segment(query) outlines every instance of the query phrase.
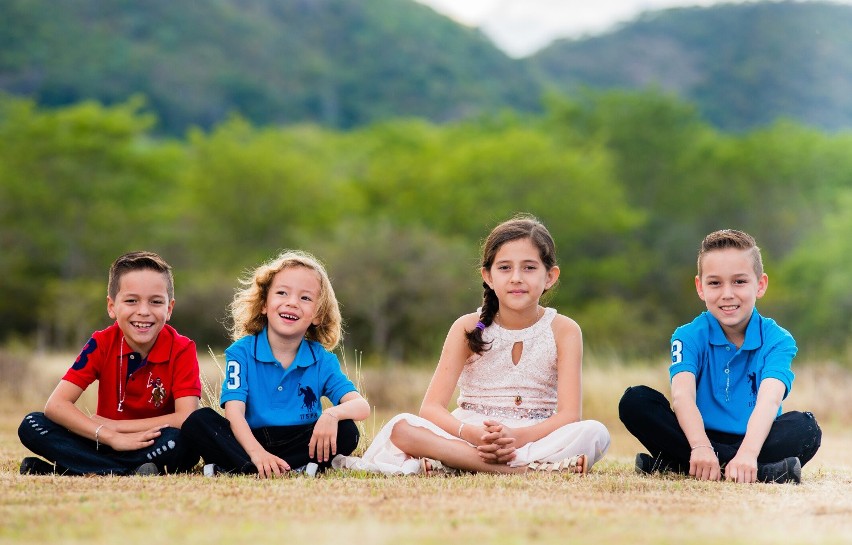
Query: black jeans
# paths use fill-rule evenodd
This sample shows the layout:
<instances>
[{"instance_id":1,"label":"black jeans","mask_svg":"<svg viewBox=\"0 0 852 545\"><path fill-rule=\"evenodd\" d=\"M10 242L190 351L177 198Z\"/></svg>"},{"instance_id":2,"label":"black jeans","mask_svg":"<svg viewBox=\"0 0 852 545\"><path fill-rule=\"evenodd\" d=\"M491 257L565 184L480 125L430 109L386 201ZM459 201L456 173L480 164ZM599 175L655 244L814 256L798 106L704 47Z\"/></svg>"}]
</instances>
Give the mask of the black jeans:
<instances>
[{"instance_id":1,"label":"black jeans","mask_svg":"<svg viewBox=\"0 0 852 545\"><path fill-rule=\"evenodd\" d=\"M193 412L182 425L181 434L185 442L209 464L215 464L225 471L230 473L257 474L257 469L232 432L229 421L211 408L203 408ZM315 457L308 456L309 443L316 423L302 425L266 427L252 429L254 436L267 451L283 459L293 468L298 468L310 462L318 463L321 472L331 466L330 462L319 463ZM352 420L341 420L338 425L337 446L337 454L348 455L356 449L360 435L357 427Z\"/></svg>"},{"instance_id":2,"label":"black jeans","mask_svg":"<svg viewBox=\"0 0 852 545\"><path fill-rule=\"evenodd\" d=\"M636 386L627 388L619 403L619 415L627 430L641 442L660 465L683 473L688 472L691 448L666 397L661 393L647 386ZM815 455L820 446L822 433L812 413L791 411L776 418L758 456L758 463L776 462L788 457L798 457L803 466ZM735 456L745 436L710 430L705 430L723 468Z\"/></svg>"},{"instance_id":3,"label":"black jeans","mask_svg":"<svg viewBox=\"0 0 852 545\"><path fill-rule=\"evenodd\" d=\"M137 467L148 462L154 462L160 471L169 473L190 471L197 463L200 458L188 451L178 429L169 427L161 430L161 435L156 438L152 446L132 451L116 451L104 444L97 445L95 441L80 436L53 422L41 412L33 412L26 416L19 427L18 434L23 445L33 452L57 464L57 473L71 475L97 474L101 475L112 474L121 475L132 474Z\"/></svg>"}]
</instances>

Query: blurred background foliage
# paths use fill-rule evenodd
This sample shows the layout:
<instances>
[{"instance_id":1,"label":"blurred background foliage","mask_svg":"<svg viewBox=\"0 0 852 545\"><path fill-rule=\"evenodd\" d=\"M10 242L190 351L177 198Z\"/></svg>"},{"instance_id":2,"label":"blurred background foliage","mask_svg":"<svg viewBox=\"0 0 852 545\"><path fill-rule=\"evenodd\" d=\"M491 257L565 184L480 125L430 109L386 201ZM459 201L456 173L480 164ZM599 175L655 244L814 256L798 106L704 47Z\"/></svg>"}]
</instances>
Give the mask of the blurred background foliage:
<instances>
[{"instance_id":1,"label":"blurred background foliage","mask_svg":"<svg viewBox=\"0 0 852 545\"><path fill-rule=\"evenodd\" d=\"M160 252L175 266L178 299L173 324L203 345L225 346L225 310L241 273L284 248L306 248L328 264L347 322L346 346L374 358L400 361L435 356L449 324L458 314L475 309L482 297L477 262L480 242L494 224L522 210L542 218L556 238L563 275L549 303L580 321L588 346L635 357L664 354L669 331L702 309L693 287L696 248L704 234L716 228L733 227L751 231L762 245L772 286L760 307L795 333L805 352L836 356L849 351L852 269L852 159L849 133L827 134L786 122L740 134L722 133L700 120L693 108L673 96L650 92L591 92L578 99L550 96L545 114L498 115L439 125L415 120L388 121L344 132L307 125L261 129L236 116L210 131L193 130L184 141L153 137L151 117L138 99L108 107L88 102L61 108L36 107L31 100L5 96L0 99L0 245L0 326L2 335L33 338L42 346L65 347L82 343L89 332L107 323L104 304L106 268L119 253L143 247Z\"/></svg>"},{"instance_id":2,"label":"blurred background foliage","mask_svg":"<svg viewBox=\"0 0 852 545\"><path fill-rule=\"evenodd\" d=\"M329 267L346 323L345 346L371 360L397 363L435 359L452 320L480 304L479 245L492 226L520 211L544 220L556 239L563 276L548 302L581 323L588 349L634 358L666 358L670 332L703 309L693 284L697 246L706 233L724 227L752 232L763 249L771 288L758 307L794 333L804 355L849 362L852 351L852 133L852 50L849 46L852 8L825 3L768 2L654 11L603 36L561 41L526 59L509 59L476 30L463 27L410 0L214 0L200 4L188 2L0 0L0 118L0 340L50 349L77 349L92 331L106 326L106 270L117 254L141 248L158 251L175 267L177 302L172 324L203 346L226 347L226 308L242 273L287 247L316 253Z\"/></svg>"}]
</instances>

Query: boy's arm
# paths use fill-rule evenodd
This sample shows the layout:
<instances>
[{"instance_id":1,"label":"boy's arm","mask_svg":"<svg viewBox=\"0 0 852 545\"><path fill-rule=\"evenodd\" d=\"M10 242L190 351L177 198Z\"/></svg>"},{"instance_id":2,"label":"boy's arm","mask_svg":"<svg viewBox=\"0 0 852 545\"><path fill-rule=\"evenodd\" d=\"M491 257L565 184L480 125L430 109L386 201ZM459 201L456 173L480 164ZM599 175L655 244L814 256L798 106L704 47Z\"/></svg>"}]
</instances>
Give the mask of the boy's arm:
<instances>
[{"instance_id":1,"label":"boy's arm","mask_svg":"<svg viewBox=\"0 0 852 545\"><path fill-rule=\"evenodd\" d=\"M356 391L351 391L341 397L339 404L323 411L315 425L309 444L309 456L314 457L315 453L318 461L322 463L331 460L337 453L337 438L338 424L340 420L362 421L370 415L370 404Z\"/></svg>"},{"instance_id":2,"label":"boy's arm","mask_svg":"<svg viewBox=\"0 0 852 545\"><path fill-rule=\"evenodd\" d=\"M749 419L744 439L734 458L727 465L725 471L726 480L749 483L757 481L757 458L776 417L787 387L779 380L772 378L765 378L761 383L759 388L755 407Z\"/></svg>"},{"instance_id":3,"label":"boy's arm","mask_svg":"<svg viewBox=\"0 0 852 545\"><path fill-rule=\"evenodd\" d=\"M91 420L104 424L112 430L122 433L130 433L142 431L157 427L169 427L180 428L188 416L199 407L199 398L195 396L186 396L175 399L175 412L160 416L142 419L120 420L113 420L94 415Z\"/></svg>"},{"instance_id":4,"label":"boy's arm","mask_svg":"<svg viewBox=\"0 0 852 545\"><path fill-rule=\"evenodd\" d=\"M95 417L91 418L82 413L75 404L84 390L80 387L66 380L61 380L47 401L44 411L46 417L77 435L111 447L117 451L125 451L136 450L150 446L154 443L154 439L161 434L159 430L162 426L149 426L131 433L123 433L109 428L106 423Z\"/></svg>"},{"instance_id":5,"label":"boy's arm","mask_svg":"<svg viewBox=\"0 0 852 545\"><path fill-rule=\"evenodd\" d=\"M696 403L696 382L695 375L690 372L679 372L672 379L672 405L679 424L691 447L690 464L689 474L700 480L719 480L721 476L719 461L705 430L702 417Z\"/></svg>"},{"instance_id":6,"label":"boy's arm","mask_svg":"<svg viewBox=\"0 0 852 545\"><path fill-rule=\"evenodd\" d=\"M239 443L246 452L257 469L259 477L263 478L281 475L283 471L287 471L291 468L283 459L268 452L256 439L245 417L246 404L242 401L236 400L231 400L224 403L225 415L229 422L232 432Z\"/></svg>"}]
</instances>

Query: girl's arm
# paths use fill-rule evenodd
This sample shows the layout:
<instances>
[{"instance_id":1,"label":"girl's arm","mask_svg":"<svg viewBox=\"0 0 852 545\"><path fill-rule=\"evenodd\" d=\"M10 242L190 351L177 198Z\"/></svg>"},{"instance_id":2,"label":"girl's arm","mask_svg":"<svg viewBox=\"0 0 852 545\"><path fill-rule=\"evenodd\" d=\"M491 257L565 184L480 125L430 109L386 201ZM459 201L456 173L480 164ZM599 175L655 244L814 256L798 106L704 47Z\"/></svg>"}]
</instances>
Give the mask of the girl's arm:
<instances>
[{"instance_id":1,"label":"girl's arm","mask_svg":"<svg viewBox=\"0 0 852 545\"><path fill-rule=\"evenodd\" d=\"M501 437L510 437L514 439L514 447L519 447L542 438L563 426L581 420L582 414L582 368L583 346L581 329L575 321L563 315L557 315L552 323L557 349L557 413L533 426L518 428L508 428L495 421L485 421L489 432L499 433ZM500 456L495 460L500 462L504 461L504 457Z\"/></svg>"},{"instance_id":2,"label":"girl's arm","mask_svg":"<svg viewBox=\"0 0 852 545\"><path fill-rule=\"evenodd\" d=\"M246 452L257 469L259 477L264 478L281 475L283 471L287 471L291 468L284 460L268 452L256 439L245 417L245 401L231 400L225 403L225 416L230 423L231 429L236 439Z\"/></svg>"},{"instance_id":3,"label":"girl's arm","mask_svg":"<svg viewBox=\"0 0 852 545\"><path fill-rule=\"evenodd\" d=\"M725 472L726 480L749 483L757 481L757 458L776 417L786 389L784 383L777 379L767 378L760 383L755 407L748 421L745 437L733 459L726 465Z\"/></svg>"},{"instance_id":4,"label":"girl's arm","mask_svg":"<svg viewBox=\"0 0 852 545\"><path fill-rule=\"evenodd\" d=\"M340 420L362 421L368 417L371 409L368 402L355 390L342 396L338 405L324 410L320 415L309 443L309 456L313 458L316 451L316 457L319 462L325 462L337 455L337 438L338 424Z\"/></svg>"},{"instance_id":5,"label":"girl's arm","mask_svg":"<svg viewBox=\"0 0 852 545\"><path fill-rule=\"evenodd\" d=\"M129 433L147 430L152 428L173 427L179 429L188 416L199 407L199 398L195 396L186 396L175 399L175 412L160 416L142 419L118 420L113 420L96 415L92 416L92 420L96 422L101 423L112 430L124 433Z\"/></svg>"},{"instance_id":6,"label":"girl's arm","mask_svg":"<svg viewBox=\"0 0 852 545\"><path fill-rule=\"evenodd\" d=\"M75 404L84 390L80 387L66 380L61 380L47 401L44 411L46 417L76 434L109 446L118 451L127 451L136 450L150 446L154 443L154 439L161 434L160 429L166 426L154 425L128 432L123 432L115 430L96 417L91 418L85 415Z\"/></svg>"},{"instance_id":7,"label":"girl's arm","mask_svg":"<svg viewBox=\"0 0 852 545\"><path fill-rule=\"evenodd\" d=\"M695 375L690 372L679 372L671 380L672 396L672 407L679 424L687 439L691 448L689 474L700 480L719 480L721 476L720 465L714 449L706 433L702 417L696 403L696 382Z\"/></svg>"},{"instance_id":8,"label":"girl's arm","mask_svg":"<svg viewBox=\"0 0 852 545\"><path fill-rule=\"evenodd\" d=\"M420 416L432 422L451 435L458 436L461 428L461 438L475 445L483 444L482 438L485 434L485 427L468 424L461 426L461 422L450 414L448 407L462 370L467 360L472 354L468 348L465 333L474 328L479 318L475 312L461 317L452 325L447 335L437 367L425 394L419 413Z\"/></svg>"}]
</instances>

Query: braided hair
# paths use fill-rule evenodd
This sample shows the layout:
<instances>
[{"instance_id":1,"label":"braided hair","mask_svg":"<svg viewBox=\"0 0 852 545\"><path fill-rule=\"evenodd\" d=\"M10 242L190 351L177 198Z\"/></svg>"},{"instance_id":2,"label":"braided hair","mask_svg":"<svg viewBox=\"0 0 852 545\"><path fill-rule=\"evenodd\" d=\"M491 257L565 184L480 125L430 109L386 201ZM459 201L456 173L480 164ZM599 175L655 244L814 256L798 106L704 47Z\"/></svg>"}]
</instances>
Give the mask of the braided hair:
<instances>
[{"instance_id":1,"label":"braided hair","mask_svg":"<svg viewBox=\"0 0 852 545\"><path fill-rule=\"evenodd\" d=\"M510 241L521 239L529 239L539 251L539 255L545 267L548 271L556 265L556 252L554 240L545 226L534 216L523 214L519 214L495 227L486 239L482 247L482 255L481 268L485 270L490 269L501 246ZM499 301L495 291L491 289L487 282L483 282L483 299L479 320L473 330L465 332L468 346L472 352L479 354L489 349L490 342L484 341L482 337L484 329L492 324L499 309Z\"/></svg>"}]
</instances>

